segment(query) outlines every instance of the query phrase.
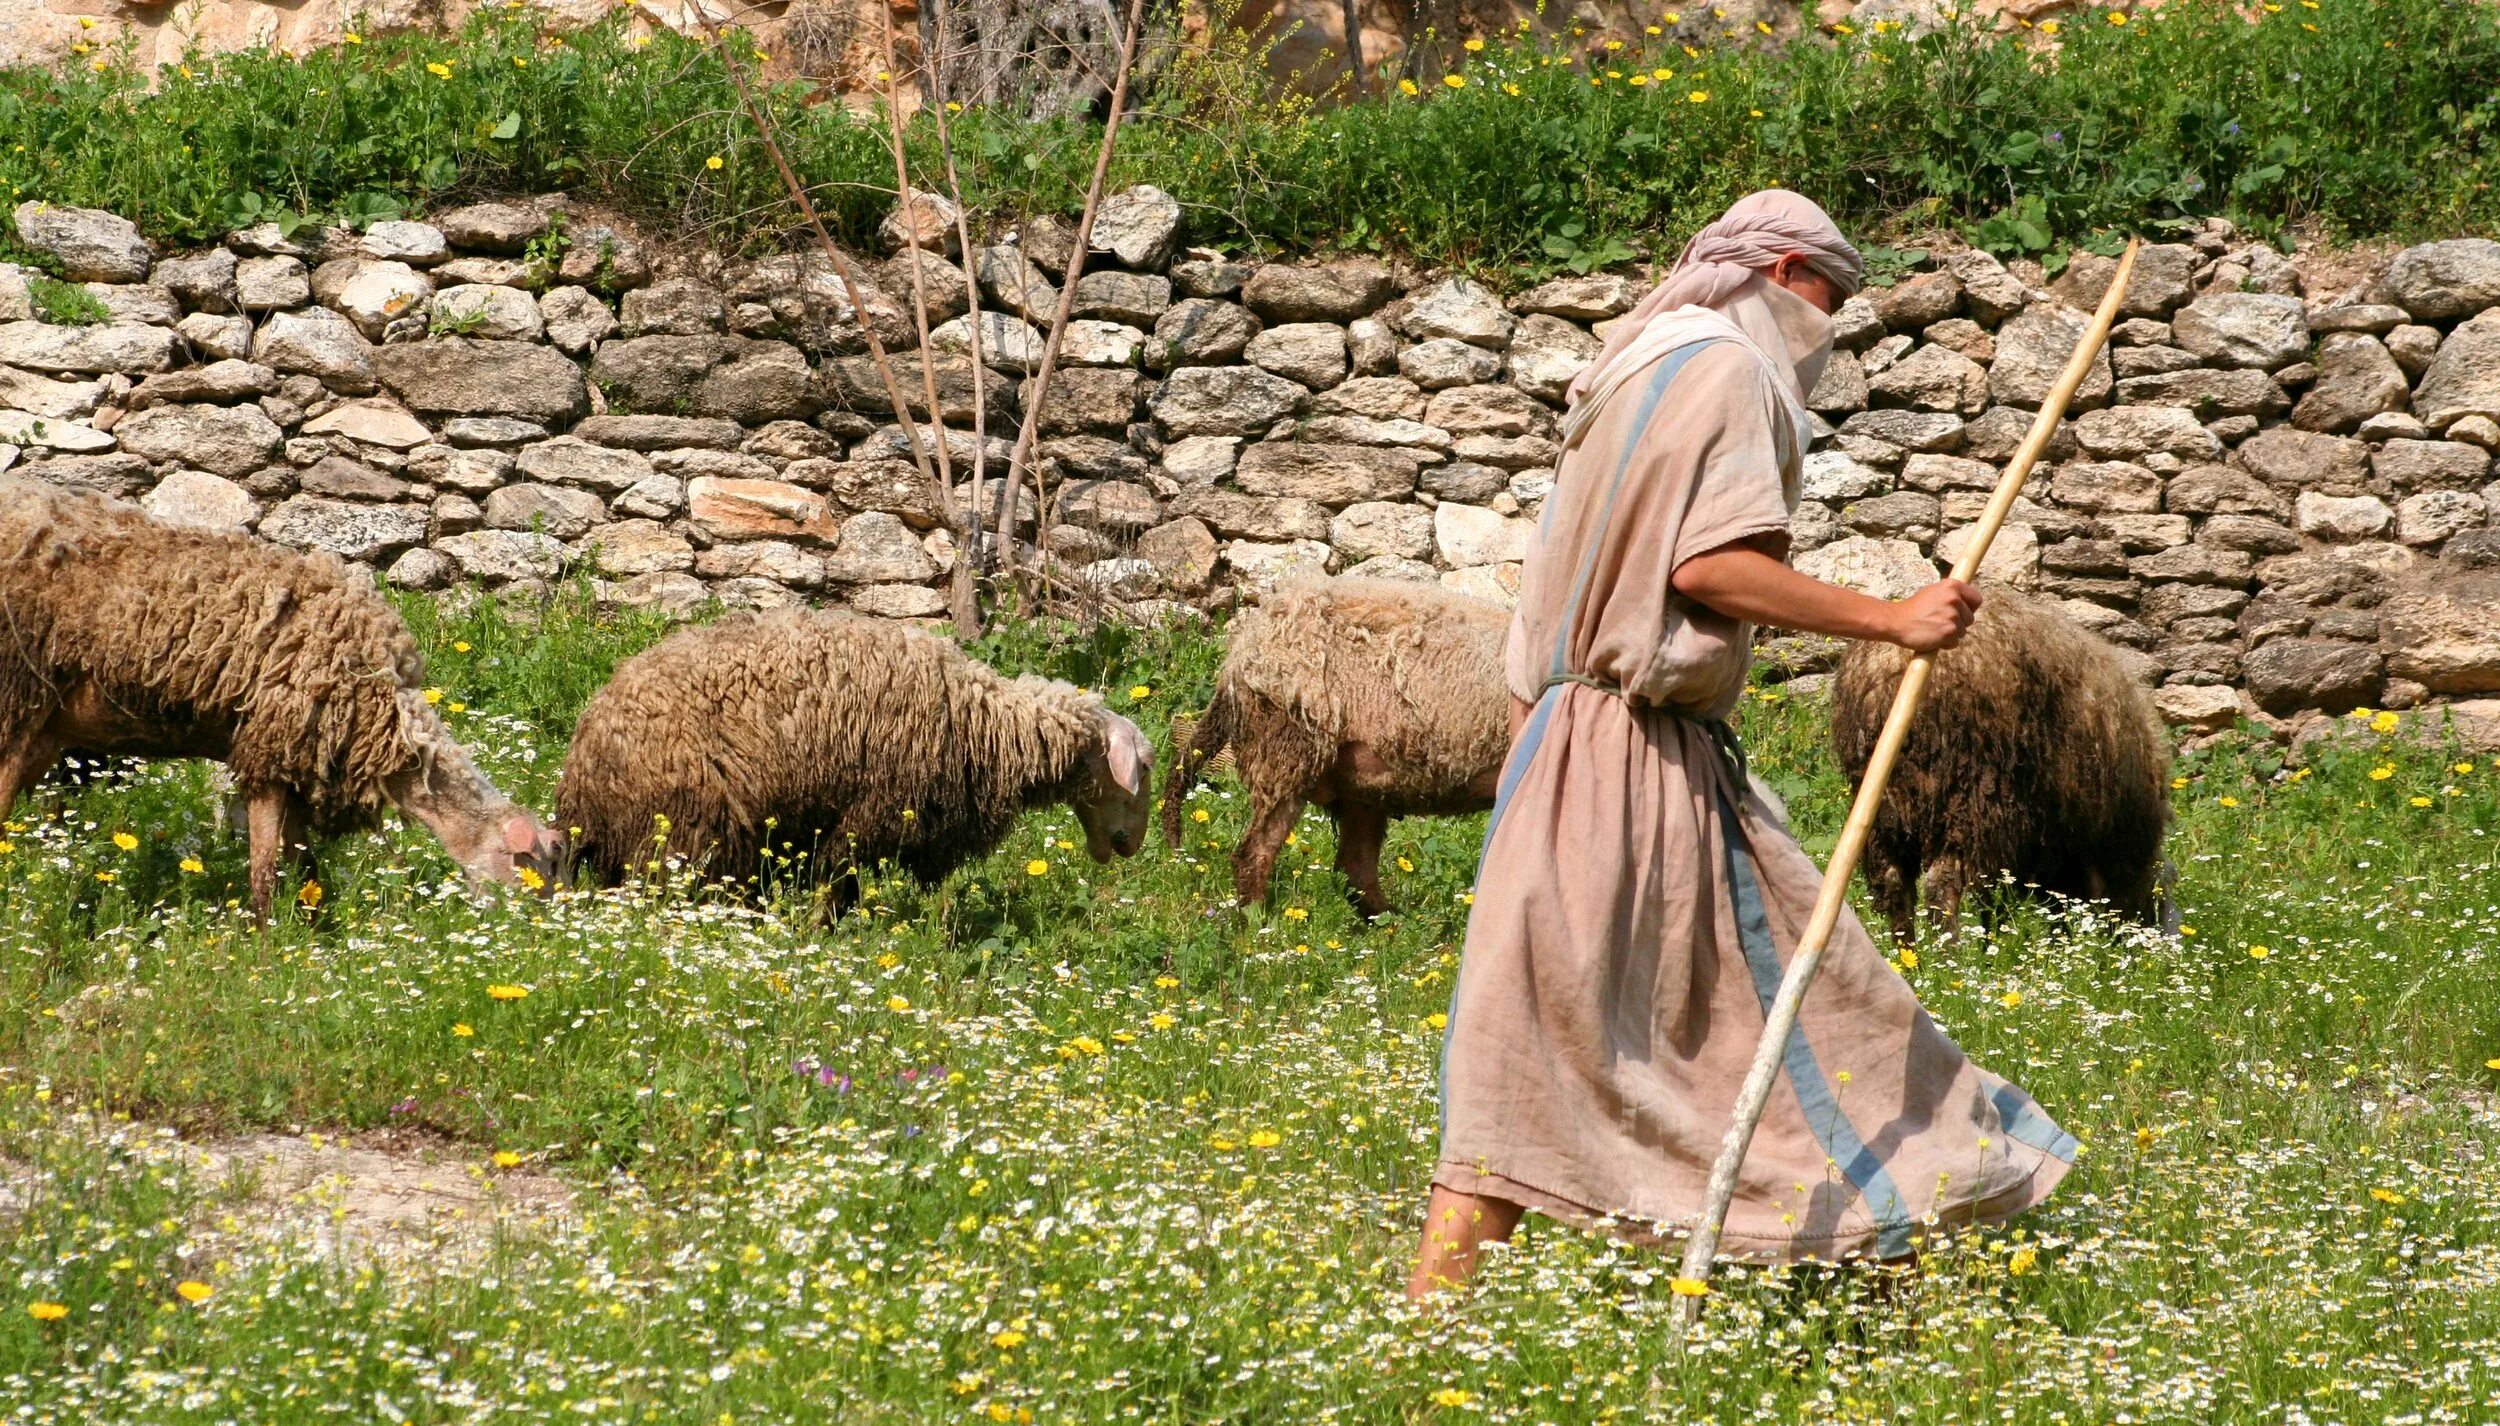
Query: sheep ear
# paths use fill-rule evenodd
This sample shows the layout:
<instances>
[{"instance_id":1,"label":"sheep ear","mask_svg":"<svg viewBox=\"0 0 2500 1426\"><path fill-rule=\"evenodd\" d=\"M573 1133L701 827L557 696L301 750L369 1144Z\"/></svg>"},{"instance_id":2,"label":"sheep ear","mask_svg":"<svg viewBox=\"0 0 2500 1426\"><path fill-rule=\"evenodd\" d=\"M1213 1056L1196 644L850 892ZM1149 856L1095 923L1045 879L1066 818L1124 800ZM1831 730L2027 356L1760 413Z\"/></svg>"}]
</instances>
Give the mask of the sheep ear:
<instances>
[{"instance_id":1,"label":"sheep ear","mask_svg":"<svg viewBox=\"0 0 2500 1426\"><path fill-rule=\"evenodd\" d=\"M1111 714L1108 744L1108 760L1114 781L1131 796L1142 794L1147 780L1149 756L1142 733L1130 720Z\"/></svg>"},{"instance_id":2,"label":"sheep ear","mask_svg":"<svg viewBox=\"0 0 2500 1426\"><path fill-rule=\"evenodd\" d=\"M516 855L534 854L540 849L542 832L532 818L525 813L516 813L503 822L503 835L507 851Z\"/></svg>"}]
</instances>

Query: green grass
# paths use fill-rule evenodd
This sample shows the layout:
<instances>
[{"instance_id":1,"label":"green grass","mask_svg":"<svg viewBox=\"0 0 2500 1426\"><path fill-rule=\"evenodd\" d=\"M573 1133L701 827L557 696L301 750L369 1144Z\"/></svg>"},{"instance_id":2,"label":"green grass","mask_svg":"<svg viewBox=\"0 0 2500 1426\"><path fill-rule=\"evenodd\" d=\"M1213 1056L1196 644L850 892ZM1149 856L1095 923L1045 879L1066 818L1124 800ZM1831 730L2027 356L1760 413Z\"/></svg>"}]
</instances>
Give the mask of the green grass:
<instances>
[{"instance_id":1,"label":"green grass","mask_svg":"<svg viewBox=\"0 0 2500 1426\"><path fill-rule=\"evenodd\" d=\"M1959 1240L1889 1299L1849 1275L1730 1273L1694 1352L1675 1349L1664 1260L1534 1223L1464 1304L1422 1320L1398 1304L1433 1149L1439 1036L1482 819L1406 820L1392 832L1394 917L1366 925L1347 908L1322 818L1305 823L1271 909L1229 909L1222 855L1242 818L1235 788L1201 792L1189 848L1096 868L1064 811L1032 814L999 853L934 888L888 883L838 924L729 905L690 891L469 901L437 846L397 826L325 850L320 911L255 933L241 913L242 848L213 833L203 771L155 765L20 804L0 856L0 1413L12 1421L1068 1421L2477 1421L2500 1412L2500 1172L2491 967L2500 770L2423 743L2410 715L2385 737L2360 724L2298 771L2236 743L2185 762L2173 848L2191 933L2173 938L2019 906L1991 933L1923 940L1906 974L1966 1050L2035 1093L2089 1148L2051 1204L2010 1230ZM340 1258L298 1225L235 1223L232 1192L183 1167L161 1125L199 1138L252 1129L423 1130L481 1167L500 1150L580 1188L579 1221L508 1232L476 1257ZM616 659L659 632L562 604L526 620L493 607L418 621L452 722L505 785L544 807L571 717ZM986 646L1000 664L1085 677L1156 732L1205 693L1218 650L1204 635L1021 626ZM1812 705L1757 695L1744 712L1756 764L1785 791L1810 846L1829 836L1844 802Z\"/></svg>"},{"instance_id":2,"label":"green grass","mask_svg":"<svg viewBox=\"0 0 2500 1426\"><path fill-rule=\"evenodd\" d=\"M2177 0L2156 10L2068 17L2053 56L2029 33L1962 21L1915 39L1896 27L1830 25L1806 43L1770 50L1692 10L1649 34L1605 35L1559 19L1472 51L1427 35L1416 91L1333 105L1274 95L1258 46L1235 39L1158 66L1123 137L1113 183L1153 182L1182 199L1191 241L1242 250L1381 249L1433 264L1536 273L1673 253L1683 237L1744 191L1775 182L1810 193L1851 224L1877 231L1957 224L1998 252L2048 252L2070 241L2219 213L2272 233L2304 219L2347 234L2451 234L2494 220L2492 124L2500 93L2500 20L2489 7L2436 0L2285 0L2253 11L2214 0ZM559 189L636 210L676 233L746 248L777 243L792 225L785 195L740 111L716 50L665 31L639 46L614 21L561 39L539 31L531 12L490 7L454 37L404 33L308 54L199 57L152 74L110 51L68 71L0 70L0 193L112 209L167 239L195 242L259 219L365 221L476 192ZM1074 210L1100 133L1090 121L1035 124L975 108L959 118L957 142L968 200L994 215ZM843 237L863 242L892 200L882 125L793 82L767 96L794 163ZM933 125L910 131L917 172L939 173Z\"/></svg>"}]
</instances>

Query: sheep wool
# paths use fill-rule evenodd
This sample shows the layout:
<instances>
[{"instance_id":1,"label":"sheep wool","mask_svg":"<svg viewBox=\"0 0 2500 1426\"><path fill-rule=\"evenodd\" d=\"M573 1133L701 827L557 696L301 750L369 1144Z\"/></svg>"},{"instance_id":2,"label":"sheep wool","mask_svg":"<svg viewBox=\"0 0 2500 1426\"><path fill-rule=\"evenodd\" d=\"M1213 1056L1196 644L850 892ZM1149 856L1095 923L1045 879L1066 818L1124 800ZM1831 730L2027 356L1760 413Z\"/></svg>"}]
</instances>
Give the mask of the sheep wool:
<instances>
[{"instance_id":1,"label":"sheep wool","mask_svg":"<svg viewBox=\"0 0 2500 1426\"><path fill-rule=\"evenodd\" d=\"M56 716L64 674L134 732L129 746L92 749L223 758L240 786L284 788L300 800L316 827L330 832L367 823L386 799L385 780L417 763L422 753L405 734L400 692L422 679L422 659L395 609L335 559L300 555L237 535L164 526L131 506L21 478L0 477L0 720L0 754L19 756Z\"/></svg>"},{"instance_id":2,"label":"sheep wool","mask_svg":"<svg viewBox=\"0 0 2500 1426\"><path fill-rule=\"evenodd\" d=\"M1488 808L1509 741L1501 655L1510 615L1496 605L1433 586L1348 578L1283 585L1235 621L1214 698L1174 757L1165 787L1163 823L1168 842L1180 845L1184 799L1212 760L1229 746L1252 801L1252 823L1234 857L1237 892L1246 900L1263 899L1275 857L1305 801L1328 805L1340 820L1339 862L1369 912L1387 909L1377 881L1378 841L1390 816L1455 814Z\"/></svg>"},{"instance_id":3,"label":"sheep wool","mask_svg":"<svg viewBox=\"0 0 2500 1426\"><path fill-rule=\"evenodd\" d=\"M1908 938L1923 876L1929 907L1950 923L1965 893L2007 873L2014 881L2072 897L2106 899L2123 912L2148 919L2159 914L2171 744L2157 712L2111 646L2040 601L1991 585L1970 632L1960 645L1942 653L1874 824L1864 864L1870 891L1898 937ZM1909 655L1894 645L1860 642L1846 651L1833 682L1832 740L1837 759L1853 781L1862 778Z\"/></svg>"},{"instance_id":4,"label":"sheep wool","mask_svg":"<svg viewBox=\"0 0 2500 1426\"><path fill-rule=\"evenodd\" d=\"M764 872L766 852L810 859L792 866L808 880L841 883L852 869L889 859L929 881L998 846L1027 802L1070 800L1103 750L1108 720L1099 698L1069 684L1033 676L1006 677L964 655L953 643L901 624L797 608L684 629L625 663L584 712L571 745L559 793L559 822L575 835L579 864L608 884L675 856L719 878L746 878Z\"/></svg>"}]
</instances>

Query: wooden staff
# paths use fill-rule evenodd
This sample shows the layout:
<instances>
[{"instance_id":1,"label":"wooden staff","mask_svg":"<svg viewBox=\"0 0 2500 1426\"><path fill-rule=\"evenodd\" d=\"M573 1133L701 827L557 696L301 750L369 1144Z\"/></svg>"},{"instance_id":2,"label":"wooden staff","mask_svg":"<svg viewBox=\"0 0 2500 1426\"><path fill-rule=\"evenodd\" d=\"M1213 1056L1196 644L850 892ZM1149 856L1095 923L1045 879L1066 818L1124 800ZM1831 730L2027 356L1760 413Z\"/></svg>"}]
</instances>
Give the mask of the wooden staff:
<instances>
[{"instance_id":1,"label":"wooden staff","mask_svg":"<svg viewBox=\"0 0 2500 1426\"><path fill-rule=\"evenodd\" d=\"M1696 1319L1740 1170L1780 1068L1805 995L1819 969L1894 766L1921 702L1937 656L1932 652L1915 655L1904 670L1885 723L1824 876L1815 907L1766 1016L1765 1025L1707 1187L1703 1213L1688 1240L1679 1271L1686 1323ZM2131 276L2139 244L2129 241L2098 310L1994 493L1950 577L1967 582L1975 576L2000 528L2111 329Z\"/></svg>"}]
</instances>

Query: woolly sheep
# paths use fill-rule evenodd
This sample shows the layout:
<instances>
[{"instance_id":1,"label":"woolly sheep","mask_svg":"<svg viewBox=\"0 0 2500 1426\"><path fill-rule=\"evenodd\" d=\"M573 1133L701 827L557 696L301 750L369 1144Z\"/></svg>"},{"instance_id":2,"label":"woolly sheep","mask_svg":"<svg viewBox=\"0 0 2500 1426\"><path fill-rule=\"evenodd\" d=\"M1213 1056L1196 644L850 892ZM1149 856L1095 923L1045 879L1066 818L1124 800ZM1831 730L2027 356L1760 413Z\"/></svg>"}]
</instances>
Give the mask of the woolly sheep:
<instances>
[{"instance_id":1,"label":"woolly sheep","mask_svg":"<svg viewBox=\"0 0 2500 1426\"><path fill-rule=\"evenodd\" d=\"M1490 603L1426 585L1349 578L1283 586L1236 620L1212 701L1176 752L1165 786L1163 814L1166 840L1181 844L1182 803L1212 760L1228 746L1251 800L1250 823L1233 856L1236 892L1245 903L1265 899L1276 859L1306 802L1325 806L1338 822L1337 864L1367 915L1388 910L1377 863L1391 817L1464 813L1490 808L1510 737L1501 651L1510 616Z\"/></svg>"},{"instance_id":2,"label":"woolly sheep","mask_svg":"<svg viewBox=\"0 0 2500 1426\"><path fill-rule=\"evenodd\" d=\"M2105 899L2124 913L2151 920L2164 913L2162 841L2168 818L2169 738L2152 704L2109 645L2040 601L1992 585L1965 641L1941 655L1872 830L1863 866L1874 901L1899 939L1909 939L1922 875L1930 912L1953 924L1965 893L2005 872L2018 883L2077 898ZM1861 642L1845 652L1833 683L1832 741L1837 759L1854 783L1863 775L1909 655L1897 646Z\"/></svg>"},{"instance_id":3,"label":"woolly sheep","mask_svg":"<svg viewBox=\"0 0 2500 1426\"><path fill-rule=\"evenodd\" d=\"M668 857L682 857L712 877L739 878L758 872L769 846L803 851L838 909L856 889L855 869L888 860L929 882L996 847L1028 804L1058 802L1076 810L1095 861L1135 854L1145 837L1151 767L1149 746L1135 725L1074 685L1033 676L1003 677L943 639L897 623L794 608L681 630L623 664L582 715L563 772L558 813L577 840L579 863L608 885Z\"/></svg>"},{"instance_id":4,"label":"woolly sheep","mask_svg":"<svg viewBox=\"0 0 2500 1426\"><path fill-rule=\"evenodd\" d=\"M233 534L166 527L131 505L0 475L0 813L68 751L222 760L247 805L252 910L266 920L282 854L311 835L367 826L386 802L429 828L475 881L546 880L561 849L537 818L499 794L452 738L422 695L422 659L398 614L370 585L332 558L300 555Z\"/></svg>"}]
</instances>

